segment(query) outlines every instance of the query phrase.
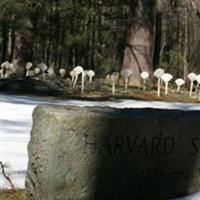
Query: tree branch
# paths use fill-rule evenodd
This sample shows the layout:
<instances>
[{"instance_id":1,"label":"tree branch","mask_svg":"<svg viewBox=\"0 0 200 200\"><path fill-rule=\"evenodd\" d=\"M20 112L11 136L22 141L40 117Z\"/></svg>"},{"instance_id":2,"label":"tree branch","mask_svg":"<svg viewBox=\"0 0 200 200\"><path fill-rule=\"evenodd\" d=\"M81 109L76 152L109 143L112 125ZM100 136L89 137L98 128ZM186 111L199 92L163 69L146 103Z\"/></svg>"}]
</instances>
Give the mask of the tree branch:
<instances>
[{"instance_id":1,"label":"tree branch","mask_svg":"<svg viewBox=\"0 0 200 200\"><path fill-rule=\"evenodd\" d=\"M1 162L3 161L0 161L0 165L2 172L2 173L5 178L9 183L12 189L13 189L14 191L15 187L10 178L6 173L5 170L5 165Z\"/></svg>"}]
</instances>

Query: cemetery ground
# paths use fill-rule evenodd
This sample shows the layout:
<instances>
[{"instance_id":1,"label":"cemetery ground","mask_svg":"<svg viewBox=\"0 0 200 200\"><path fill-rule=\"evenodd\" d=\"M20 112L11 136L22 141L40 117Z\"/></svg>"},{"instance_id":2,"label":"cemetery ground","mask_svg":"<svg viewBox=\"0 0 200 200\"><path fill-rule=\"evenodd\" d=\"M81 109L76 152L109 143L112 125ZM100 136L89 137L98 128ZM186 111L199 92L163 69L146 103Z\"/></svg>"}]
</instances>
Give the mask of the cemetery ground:
<instances>
[{"instance_id":1,"label":"cemetery ground","mask_svg":"<svg viewBox=\"0 0 200 200\"><path fill-rule=\"evenodd\" d=\"M79 93L81 89L79 84L76 88L72 88L72 86L59 83L51 82L51 80L46 81L26 80L9 80L0 80L0 91L3 92L13 94L35 96L41 96L52 99L58 99L63 100L67 99L76 100L106 101L111 101L121 99L137 100L150 101L177 102L188 103L199 103L198 96L199 94L194 91L192 97L189 97L189 93L188 88L189 86L181 88L181 90L178 94L175 89L177 89L172 83L169 88L169 95L164 95L164 86L161 87L161 95L159 98L157 95L157 85L151 86L147 86L145 91L143 91L142 86L139 88L129 87L125 93L124 85L116 85L116 92L113 96L112 91L112 85L103 83L99 79L95 80L92 84L86 84L84 94Z\"/></svg>"},{"instance_id":2,"label":"cemetery ground","mask_svg":"<svg viewBox=\"0 0 200 200\"><path fill-rule=\"evenodd\" d=\"M23 192L23 190L0 190L0 200L25 200L24 190Z\"/></svg>"},{"instance_id":3,"label":"cemetery ground","mask_svg":"<svg viewBox=\"0 0 200 200\"><path fill-rule=\"evenodd\" d=\"M130 89L129 88L129 93L124 93L122 88L120 89L119 89L117 93L114 95L111 94L110 91L103 91L99 92L93 91L85 92L84 95L80 95L77 91L72 94L68 95L47 95L49 96L38 94L28 94L25 92L5 92L8 94L26 95L33 96L41 96L48 99L63 100L69 100L98 101L114 101L126 99L129 100L154 101L171 102L192 103L200 103L198 100L197 96L193 96L192 98L189 98L189 94L186 90L185 92L187 93L182 93L178 94L173 91L175 90L171 90L171 92L167 95L166 96L162 95L163 96L157 97L157 95L156 90L152 91L146 91L144 92L134 88Z\"/></svg>"}]
</instances>

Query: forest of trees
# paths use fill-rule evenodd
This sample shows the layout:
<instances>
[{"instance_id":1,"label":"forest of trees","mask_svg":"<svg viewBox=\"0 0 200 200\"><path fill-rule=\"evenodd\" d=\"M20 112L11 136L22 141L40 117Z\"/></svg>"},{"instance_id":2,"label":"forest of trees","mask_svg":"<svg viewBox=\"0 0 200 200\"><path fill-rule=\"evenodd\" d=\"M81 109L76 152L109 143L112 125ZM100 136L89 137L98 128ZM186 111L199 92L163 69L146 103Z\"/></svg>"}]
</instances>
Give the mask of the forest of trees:
<instances>
[{"instance_id":1,"label":"forest of trees","mask_svg":"<svg viewBox=\"0 0 200 200\"><path fill-rule=\"evenodd\" d=\"M49 66L53 66L56 72L61 67L69 70L77 65L81 65L88 69L95 69L97 76L102 76L113 71L119 71L123 68L130 68L134 70L135 74L133 84L137 85L137 74L144 70L151 72L160 65L175 76L186 77L189 71L200 72L200 4L199 0L44 0L0 0L0 62L7 60L13 63L23 71L26 62L31 61L36 64L44 61Z\"/></svg>"}]
</instances>

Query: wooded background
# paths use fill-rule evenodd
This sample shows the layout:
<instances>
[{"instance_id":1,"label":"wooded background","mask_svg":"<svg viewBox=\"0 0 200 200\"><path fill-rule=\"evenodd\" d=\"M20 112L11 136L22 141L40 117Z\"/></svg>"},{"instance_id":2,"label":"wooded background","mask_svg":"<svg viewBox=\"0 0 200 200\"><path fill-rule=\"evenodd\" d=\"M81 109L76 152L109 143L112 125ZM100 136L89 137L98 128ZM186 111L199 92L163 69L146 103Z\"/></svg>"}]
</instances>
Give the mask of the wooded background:
<instances>
[{"instance_id":1,"label":"wooded background","mask_svg":"<svg viewBox=\"0 0 200 200\"><path fill-rule=\"evenodd\" d=\"M26 62L31 61L36 64L42 62L54 67L56 72L60 68L70 69L77 65L81 65L88 69L94 69L98 77L114 71L119 71L123 68L131 68L137 73L145 70L151 72L160 65L175 76L180 77L185 77L189 71L200 73L200 0L91 0L0 0L0 62L7 60L15 64L20 67L24 66Z\"/></svg>"}]
</instances>

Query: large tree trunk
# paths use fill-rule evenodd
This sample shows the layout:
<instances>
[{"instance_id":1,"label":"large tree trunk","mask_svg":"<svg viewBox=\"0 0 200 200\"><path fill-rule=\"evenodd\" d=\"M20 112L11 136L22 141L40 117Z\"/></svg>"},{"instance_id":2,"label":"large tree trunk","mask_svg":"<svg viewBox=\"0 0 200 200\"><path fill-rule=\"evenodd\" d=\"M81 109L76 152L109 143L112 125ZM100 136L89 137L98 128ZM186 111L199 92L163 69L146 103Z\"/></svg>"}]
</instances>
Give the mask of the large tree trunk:
<instances>
[{"instance_id":1,"label":"large tree trunk","mask_svg":"<svg viewBox=\"0 0 200 200\"><path fill-rule=\"evenodd\" d=\"M8 46L7 48L8 42L8 29L6 25L6 23L2 23L2 60L3 62L7 60L7 50Z\"/></svg>"},{"instance_id":2,"label":"large tree trunk","mask_svg":"<svg viewBox=\"0 0 200 200\"><path fill-rule=\"evenodd\" d=\"M188 70L188 64L187 60L188 50L188 11L186 6L185 11L185 30L184 45L184 61L183 74L184 80L187 80Z\"/></svg>"},{"instance_id":3,"label":"large tree trunk","mask_svg":"<svg viewBox=\"0 0 200 200\"><path fill-rule=\"evenodd\" d=\"M31 22L28 18L23 18L25 19L19 19L19 26L17 30L15 32L15 42L14 47L13 62L17 68L16 75L22 77L25 73L25 65L27 62L31 62L33 57L33 30L32 32L33 26Z\"/></svg>"},{"instance_id":4,"label":"large tree trunk","mask_svg":"<svg viewBox=\"0 0 200 200\"><path fill-rule=\"evenodd\" d=\"M157 12L156 16L155 29L155 37L154 48L154 52L153 63L155 67L158 67L160 64L160 57L162 46L162 25L163 27L162 21L163 21L162 19L163 17L161 12Z\"/></svg>"},{"instance_id":5,"label":"large tree trunk","mask_svg":"<svg viewBox=\"0 0 200 200\"><path fill-rule=\"evenodd\" d=\"M123 66L123 70L128 68L133 70L133 74L130 80L129 84L133 86L140 86L140 73L143 71L148 71L152 76L153 68L153 64L154 42L154 32L155 10L155 0L130 0L130 15L128 21L127 28L126 45L124 55Z\"/></svg>"}]
</instances>

